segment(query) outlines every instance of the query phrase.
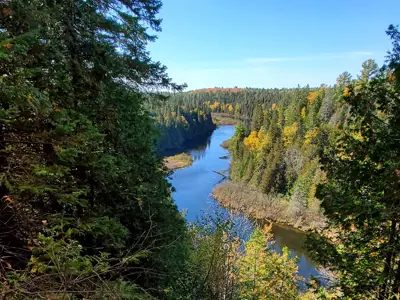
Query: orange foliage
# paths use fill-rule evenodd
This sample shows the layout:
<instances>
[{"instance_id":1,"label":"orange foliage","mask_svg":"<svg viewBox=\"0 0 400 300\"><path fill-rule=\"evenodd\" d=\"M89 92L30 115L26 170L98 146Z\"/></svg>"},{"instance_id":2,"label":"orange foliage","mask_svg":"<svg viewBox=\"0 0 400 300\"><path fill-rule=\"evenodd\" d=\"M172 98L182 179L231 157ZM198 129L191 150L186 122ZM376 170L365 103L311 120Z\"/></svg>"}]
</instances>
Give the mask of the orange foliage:
<instances>
[{"instance_id":1,"label":"orange foliage","mask_svg":"<svg viewBox=\"0 0 400 300\"><path fill-rule=\"evenodd\" d=\"M214 102L214 104L210 105L210 109L214 110L220 106L220 102L219 101L215 101L217 102Z\"/></svg>"},{"instance_id":2,"label":"orange foliage","mask_svg":"<svg viewBox=\"0 0 400 300\"><path fill-rule=\"evenodd\" d=\"M317 97L319 93L317 92L319 91L313 91L315 92L310 92L309 96L307 98L309 105L312 105L315 100Z\"/></svg>"}]
</instances>

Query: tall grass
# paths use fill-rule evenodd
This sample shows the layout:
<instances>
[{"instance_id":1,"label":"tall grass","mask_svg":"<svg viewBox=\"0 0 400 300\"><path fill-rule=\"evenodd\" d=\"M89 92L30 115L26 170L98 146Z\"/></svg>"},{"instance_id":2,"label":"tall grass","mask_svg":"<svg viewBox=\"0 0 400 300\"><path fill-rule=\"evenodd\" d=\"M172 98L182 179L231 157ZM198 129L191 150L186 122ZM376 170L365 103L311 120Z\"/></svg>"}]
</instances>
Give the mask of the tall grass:
<instances>
[{"instance_id":1,"label":"tall grass","mask_svg":"<svg viewBox=\"0 0 400 300\"><path fill-rule=\"evenodd\" d=\"M223 206L239 212L245 213L252 218L259 220L268 220L280 223L288 224L300 229L305 230L317 229L322 228L325 224L325 219L320 212L316 212L310 209L306 209L299 214L298 211L294 212L292 203L281 196L273 194L264 194L250 187L243 183L237 182L224 182L213 189L213 197L220 202Z\"/></svg>"}]
</instances>

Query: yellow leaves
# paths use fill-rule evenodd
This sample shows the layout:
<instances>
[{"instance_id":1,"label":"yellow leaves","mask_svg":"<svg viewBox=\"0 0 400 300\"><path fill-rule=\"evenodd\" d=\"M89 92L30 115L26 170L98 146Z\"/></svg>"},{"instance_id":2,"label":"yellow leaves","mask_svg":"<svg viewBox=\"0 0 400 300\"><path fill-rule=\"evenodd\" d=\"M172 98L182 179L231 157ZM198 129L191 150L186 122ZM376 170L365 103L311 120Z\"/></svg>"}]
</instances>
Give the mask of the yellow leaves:
<instances>
[{"instance_id":1,"label":"yellow leaves","mask_svg":"<svg viewBox=\"0 0 400 300\"><path fill-rule=\"evenodd\" d=\"M304 106L301 111L301 118L304 119L305 119L306 115L306 109Z\"/></svg>"},{"instance_id":2,"label":"yellow leaves","mask_svg":"<svg viewBox=\"0 0 400 300\"><path fill-rule=\"evenodd\" d=\"M270 145L272 139L271 139L270 135L264 127L261 127L259 131L252 131L249 136L244 139L244 145L251 151L255 151L259 152L263 149L264 149Z\"/></svg>"},{"instance_id":3,"label":"yellow leaves","mask_svg":"<svg viewBox=\"0 0 400 300\"><path fill-rule=\"evenodd\" d=\"M312 105L315 101L319 93L317 92L319 91L313 91L315 92L310 92L309 96L307 98L309 105Z\"/></svg>"},{"instance_id":4,"label":"yellow leaves","mask_svg":"<svg viewBox=\"0 0 400 300\"><path fill-rule=\"evenodd\" d=\"M254 151L257 147L258 142L259 144L259 140L257 131L252 131L249 136L244 139L244 145L252 151Z\"/></svg>"},{"instance_id":5,"label":"yellow leaves","mask_svg":"<svg viewBox=\"0 0 400 300\"><path fill-rule=\"evenodd\" d=\"M234 109L232 105L230 104L228 107L229 112L233 112Z\"/></svg>"},{"instance_id":6,"label":"yellow leaves","mask_svg":"<svg viewBox=\"0 0 400 300\"><path fill-rule=\"evenodd\" d=\"M357 132L355 131L351 133L352 138L353 138L358 141L360 142L364 142L365 139L364 138L361 133L362 132L357 131Z\"/></svg>"},{"instance_id":7,"label":"yellow leaves","mask_svg":"<svg viewBox=\"0 0 400 300\"><path fill-rule=\"evenodd\" d=\"M344 160L348 160L352 159L352 157L346 154L342 151L341 151L337 153L337 155L340 159Z\"/></svg>"},{"instance_id":8,"label":"yellow leaves","mask_svg":"<svg viewBox=\"0 0 400 300\"><path fill-rule=\"evenodd\" d=\"M289 126L285 126L283 132L283 138L285 145L286 146L287 146L293 143L294 140L298 131L298 124L299 123L295 122L293 124Z\"/></svg>"},{"instance_id":9,"label":"yellow leaves","mask_svg":"<svg viewBox=\"0 0 400 300\"><path fill-rule=\"evenodd\" d=\"M36 273L38 270L37 265L38 261L37 258L36 258L32 256L30 260L32 264L31 273Z\"/></svg>"},{"instance_id":10,"label":"yellow leaves","mask_svg":"<svg viewBox=\"0 0 400 300\"><path fill-rule=\"evenodd\" d=\"M344 97L348 97L351 96L351 93L348 87L347 86L344 90L343 95Z\"/></svg>"},{"instance_id":11,"label":"yellow leaves","mask_svg":"<svg viewBox=\"0 0 400 300\"><path fill-rule=\"evenodd\" d=\"M305 136L305 139L304 144L308 144L307 145L312 143L315 138L318 134L319 131L318 128L313 128L313 129L307 132Z\"/></svg>"},{"instance_id":12,"label":"yellow leaves","mask_svg":"<svg viewBox=\"0 0 400 300\"><path fill-rule=\"evenodd\" d=\"M259 151L266 148L271 144L272 140L271 136L263 126L259 131L258 133L259 143L257 149Z\"/></svg>"},{"instance_id":13,"label":"yellow leaves","mask_svg":"<svg viewBox=\"0 0 400 300\"><path fill-rule=\"evenodd\" d=\"M276 110L277 108L277 106L274 102L271 107L272 110Z\"/></svg>"},{"instance_id":14,"label":"yellow leaves","mask_svg":"<svg viewBox=\"0 0 400 300\"><path fill-rule=\"evenodd\" d=\"M220 106L220 102L218 101L216 101L208 107L210 107L210 109L214 111L215 110Z\"/></svg>"}]
</instances>

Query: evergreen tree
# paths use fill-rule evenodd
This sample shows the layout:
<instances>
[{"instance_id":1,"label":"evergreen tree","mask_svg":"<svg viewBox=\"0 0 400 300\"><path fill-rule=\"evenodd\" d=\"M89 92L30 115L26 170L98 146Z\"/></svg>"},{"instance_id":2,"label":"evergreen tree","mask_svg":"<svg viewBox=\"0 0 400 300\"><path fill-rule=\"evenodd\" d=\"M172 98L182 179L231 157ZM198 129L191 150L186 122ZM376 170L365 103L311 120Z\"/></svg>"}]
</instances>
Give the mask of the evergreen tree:
<instances>
[{"instance_id":1,"label":"evergreen tree","mask_svg":"<svg viewBox=\"0 0 400 300\"><path fill-rule=\"evenodd\" d=\"M338 138L335 150L326 152L323 158L324 166L328 176L328 183L320 186L320 192L325 210L335 234L335 239L316 238L312 244L316 260L329 266L339 274L339 283L345 295L352 299L393 299L399 296L400 276L400 251L399 228L400 212L399 195L399 149L398 145L400 128L400 79L392 75L398 73L400 32L392 25L387 32L392 37L394 48L387 66L377 73L372 62L365 64L360 80L346 89L344 93L344 99L350 106L351 123Z\"/></svg>"},{"instance_id":2,"label":"evergreen tree","mask_svg":"<svg viewBox=\"0 0 400 300\"><path fill-rule=\"evenodd\" d=\"M147 43L156 39L146 30L160 31L160 21L156 16L161 6L158 0L121 1L81 0L50 1L36 0L13 0L0 3L0 191L1 207L7 213L1 214L0 239L5 248L0 261L0 276L7 276L0 290L16 298L26 296L51 298L54 291L59 291L62 297L89 297L99 295L114 297L126 293L133 299L137 291L130 279L146 288L152 286L155 292L166 286L168 278L162 275L179 267L183 253L180 242L185 231L184 222L170 196L170 187L165 178L162 163L153 152L155 139L153 122L143 107L146 98L141 90L151 87L179 89L166 74L166 69L158 62L153 62L146 51ZM151 269L155 272L143 272Z\"/></svg>"}]
</instances>

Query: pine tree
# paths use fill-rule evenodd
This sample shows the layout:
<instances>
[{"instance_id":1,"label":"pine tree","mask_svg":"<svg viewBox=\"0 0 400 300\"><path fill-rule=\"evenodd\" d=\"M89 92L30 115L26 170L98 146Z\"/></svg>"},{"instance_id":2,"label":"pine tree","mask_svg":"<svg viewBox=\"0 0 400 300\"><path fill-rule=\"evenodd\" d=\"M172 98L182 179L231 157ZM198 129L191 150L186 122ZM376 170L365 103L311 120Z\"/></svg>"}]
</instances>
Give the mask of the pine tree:
<instances>
[{"instance_id":1,"label":"pine tree","mask_svg":"<svg viewBox=\"0 0 400 300\"><path fill-rule=\"evenodd\" d=\"M391 75L398 72L400 54L398 44L400 40L400 33L392 25L387 32L392 38L394 47L387 66L376 72L371 62L366 65L358 82L349 86L344 95L344 99L350 106L350 122L337 141L336 149L326 152L323 158L324 166L328 176L328 183L319 187L319 195L322 196L324 209L336 233L334 241L324 238L316 238L312 244L318 261L327 265L338 272L340 285L345 295L354 299L391 299L399 296L400 276L399 211L399 149L398 145L400 128L400 79Z\"/></svg>"},{"instance_id":2,"label":"pine tree","mask_svg":"<svg viewBox=\"0 0 400 300\"><path fill-rule=\"evenodd\" d=\"M0 177L1 206L8 212L0 217L6 226L0 228L1 245L7 245L8 258L1 260L1 271L14 269L18 272L9 291L17 297L26 293L39 297L51 297L47 291L60 291L63 297L71 297L70 290L76 296L85 298L89 292L117 295L135 287L130 283L121 281L134 278L145 287L152 285L156 290L167 282L158 276L145 276L142 271L132 275L131 267L141 261L141 268L157 268L159 275L179 266L179 241L166 250L164 246L180 239L185 230L184 222L170 196L170 187L165 178L162 163L153 152L155 139L153 122L143 107L146 98L142 90L149 87L178 88L166 74L166 68L149 57L145 46L156 38L149 34L147 27L156 32L160 30L160 21L156 16L162 4L156 0L124 1L114 0L72 1L13 0L0 3L0 148L1 154ZM53 271L58 266L64 266L65 273ZM93 275L102 271L103 279ZM167 255L177 259L173 262L167 259Z\"/></svg>"}]
</instances>

